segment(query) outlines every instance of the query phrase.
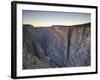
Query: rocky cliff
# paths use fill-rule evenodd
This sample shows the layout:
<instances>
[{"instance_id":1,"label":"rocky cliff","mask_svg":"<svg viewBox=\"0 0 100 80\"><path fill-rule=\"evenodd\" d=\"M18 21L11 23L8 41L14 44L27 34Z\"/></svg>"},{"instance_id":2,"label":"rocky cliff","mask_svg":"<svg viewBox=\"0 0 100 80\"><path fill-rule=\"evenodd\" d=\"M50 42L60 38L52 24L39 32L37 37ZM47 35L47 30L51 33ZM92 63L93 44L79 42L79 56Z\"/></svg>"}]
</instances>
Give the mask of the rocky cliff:
<instances>
[{"instance_id":1,"label":"rocky cliff","mask_svg":"<svg viewBox=\"0 0 100 80\"><path fill-rule=\"evenodd\" d=\"M35 27L31 25L23 25L23 69L30 69L47 68L66 67L73 67L86 66L90 66L91 64L91 52L90 48L91 36L91 27L90 23L86 23L86 24L70 26L56 25L54 25L50 27Z\"/></svg>"}]
</instances>

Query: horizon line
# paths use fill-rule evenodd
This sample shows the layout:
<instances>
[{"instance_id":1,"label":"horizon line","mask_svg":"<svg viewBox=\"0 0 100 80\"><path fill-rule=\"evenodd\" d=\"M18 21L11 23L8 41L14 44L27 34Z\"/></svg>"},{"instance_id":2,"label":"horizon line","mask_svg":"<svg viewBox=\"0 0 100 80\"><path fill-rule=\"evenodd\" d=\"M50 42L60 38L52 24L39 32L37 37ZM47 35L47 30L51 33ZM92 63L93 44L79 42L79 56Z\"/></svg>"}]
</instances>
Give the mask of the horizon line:
<instances>
[{"instance_id":1,"label":"horizon line","mask_svg":"<svg viewBox=\"0 0 100 80\"><path fill-rule=\"evenodd\" d=\"M91 23L92 22L89 22L85 23L81 23L77 24L73 25L75 24L69 25L62 25L58 24L50 25L45 26L47 25L43 26L35 26L32 24L22 24L25 25L30 25L34 27L45 27L50 26L48 27L55 26L71 26L82 25Z\"/></svg>"}]
</instances>

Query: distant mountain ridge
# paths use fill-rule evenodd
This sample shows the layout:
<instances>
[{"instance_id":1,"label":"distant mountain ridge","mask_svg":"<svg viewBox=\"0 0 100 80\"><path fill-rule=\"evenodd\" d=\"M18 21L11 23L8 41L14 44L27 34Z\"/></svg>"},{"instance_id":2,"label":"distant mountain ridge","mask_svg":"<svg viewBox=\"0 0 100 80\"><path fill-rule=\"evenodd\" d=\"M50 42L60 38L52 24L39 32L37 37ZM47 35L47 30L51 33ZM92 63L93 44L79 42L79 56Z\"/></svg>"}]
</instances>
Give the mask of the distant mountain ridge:
<instances>
[{"instance_id":1,"label":"distant mountain ridge","mask_svg":"<svg viewBox=\"0 0 100 80\"><path fill-rule=\"evenodd\" d=\"M30 69L47 68L64 67L69 67L90 66L91 64L91 53L90 49L91 33L91 23L86 23L86 24L71 26L58 25L54 25L51 27L35 27L29 24L27 24L23 25L23 69Z\"/></svg>"}]
</instances>

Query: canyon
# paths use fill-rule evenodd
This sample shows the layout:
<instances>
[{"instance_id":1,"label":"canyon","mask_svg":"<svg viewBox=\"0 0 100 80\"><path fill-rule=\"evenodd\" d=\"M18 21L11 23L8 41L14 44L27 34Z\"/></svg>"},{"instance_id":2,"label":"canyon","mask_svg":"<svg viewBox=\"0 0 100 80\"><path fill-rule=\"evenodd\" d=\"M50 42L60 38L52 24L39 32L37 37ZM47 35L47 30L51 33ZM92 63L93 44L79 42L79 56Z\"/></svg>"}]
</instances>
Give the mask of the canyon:
<instances>
[{"instance_id":1,"label":"canyon","mask_svg":"<svg viewBox=\"0 0 100 80\"><path fill-rule=\"evenodd\" d=\"M53 68L70 67L75 67L90 66L91 64L91 23L86 23L84 24L74 25L70 26L60 25L55 25L44 27L35 27L29 24L23 24L23 60L23 69L32 69L49 68Z\"/></svg>"}]
</instances>

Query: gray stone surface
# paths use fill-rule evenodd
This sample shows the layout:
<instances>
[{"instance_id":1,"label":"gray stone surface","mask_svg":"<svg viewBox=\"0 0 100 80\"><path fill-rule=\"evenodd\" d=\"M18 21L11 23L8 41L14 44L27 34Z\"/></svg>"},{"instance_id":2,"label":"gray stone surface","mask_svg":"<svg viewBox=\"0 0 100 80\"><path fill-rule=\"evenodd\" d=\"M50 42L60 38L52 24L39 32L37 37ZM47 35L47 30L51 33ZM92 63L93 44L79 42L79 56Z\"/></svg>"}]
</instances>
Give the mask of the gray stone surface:
<instances>
[{"instance_id":1,"label":"gray stone surface","mask_svg":"<svg viewBox=\"0 0 100 80\"><path fill-rule=\"evenodd\" d=\"M23 25L23 69L30 69L47 68L65 67L73 67L86 66L90 66L91 64L91 52L90 48L91 44L90 45L91 39L91 28L90 23L86 23L86 24L72 26L54 25L51 27L36 27L29 25Z\"/></svg>"}]
</instances>

